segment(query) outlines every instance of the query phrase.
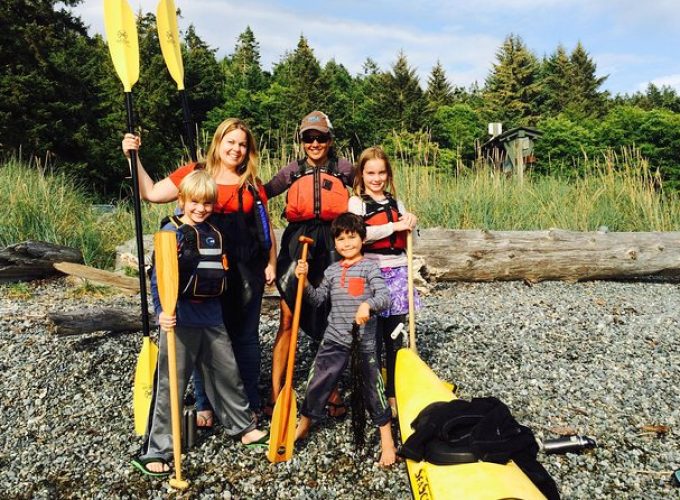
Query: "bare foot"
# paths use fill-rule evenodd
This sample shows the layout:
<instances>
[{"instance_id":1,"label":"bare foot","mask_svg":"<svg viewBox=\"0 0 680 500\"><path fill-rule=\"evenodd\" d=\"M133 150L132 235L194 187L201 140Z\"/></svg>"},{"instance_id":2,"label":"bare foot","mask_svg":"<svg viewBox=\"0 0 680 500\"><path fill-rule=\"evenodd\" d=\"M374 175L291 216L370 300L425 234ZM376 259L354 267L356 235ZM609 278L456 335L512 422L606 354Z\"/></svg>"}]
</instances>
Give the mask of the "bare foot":
<instances>
[{"instance_id":1,"label":"bare foot","mask_svg":"<svg viewBox=\"0 0 680 500\"><path fill-rule=\"evenodd\" d=\"M396 449L392 435L390 422L388 422L379 427L380 432L381 454L378 463L381 467L389 467L395 463L397 457L396 454Z\"/></svg>"},{"instance_id":2,"label":"bare foot","mask_svg":"<svg viewBox=\"0 0 680 500\"><path fill-rule=\"evenodd\" d=\"M302 416L299 422L295 432L295 441L307 439L311 426L311 421L308 417Z\"/></svg>"},{"instance_id":3,"label":"bare foot","mask_svg":"<svg viewBox=\"0 0 680 500\"><path fill-rule=\"evenodd\" d=\"M213 412L210 410L202 410L197 412L196 417L196 424L199 429L210 429L213 427L214 419Z\"/></svg>"},{"instance_id":4,"label":"bare foot","mask_svg":"<svg viewBox=\"0 0 680 500\"><path fill-rule=\"evenodd\" d=\"M396 449L393 445L389 448L381 448L381 453L380 458L378 464L382 467L389 467L393 465L397 460Z\"/></svg>"},{"instance_id":5,"label":"bare foot","mask_svg":"<svg viewBox=\"0 0 680 500\"><path fill-rule=\"evenodd\" d=\"M166 463L160 462L150 462L146 463L146 468L150 471L154 473L168 472L170 470L168 465Z\"/></svg>"},{"instance_id":6,"label":"bare foot","mask_svg":"<svg viewBox=\"0 0 680 500\"><path fill-rule=\"evenodd\" d=\"M267 435L267 432L258 429L254 429L246 433L241 436L241 440L242 444L246 445L251 444L258 442L263 442Z\"/></svg>"}]
</instances>

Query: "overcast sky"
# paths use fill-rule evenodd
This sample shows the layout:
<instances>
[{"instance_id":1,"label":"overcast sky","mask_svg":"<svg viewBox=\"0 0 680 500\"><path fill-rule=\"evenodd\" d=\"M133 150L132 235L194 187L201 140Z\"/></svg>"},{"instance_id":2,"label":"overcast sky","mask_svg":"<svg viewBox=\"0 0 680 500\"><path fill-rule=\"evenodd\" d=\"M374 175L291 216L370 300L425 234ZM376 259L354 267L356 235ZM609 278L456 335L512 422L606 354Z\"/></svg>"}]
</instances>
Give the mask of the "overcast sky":
<instances>
[{"instance_id":1,"label":"overcast sky","mask_svg":"<svg viewBox=\"0 0 680 500\"><path fill-rule=\"evenodd\" d=\"M371 57L384 69L389 69L402 49L421 78L422 87L426 86L427 76L438 60L442 63L452 84L467 86L476 81L483 84L503 40L510 33L518 34L537 56L550 55L560 43L570 52L580 40L597 65L598 76L610 75L602 88L615 93L628 93L643 89L651 82L680 89L680 3L676 0L502 0L464 1L410 0L346 1L252 0L237 2L222 0L175 0L175 5L181 10L180 31L193 23L199 36L222 56L232 53L238 35L250 26L259 42L264 70L270 70L283 54L294 49L301 34L305 36L322 64L333 58L354 74L359 73L366 58ZM90 32L103 33L103 0L86 0L73 10L90 28ZM134 11L155 12L158 0L128 0Z\"/></svg>"}]
</instances>

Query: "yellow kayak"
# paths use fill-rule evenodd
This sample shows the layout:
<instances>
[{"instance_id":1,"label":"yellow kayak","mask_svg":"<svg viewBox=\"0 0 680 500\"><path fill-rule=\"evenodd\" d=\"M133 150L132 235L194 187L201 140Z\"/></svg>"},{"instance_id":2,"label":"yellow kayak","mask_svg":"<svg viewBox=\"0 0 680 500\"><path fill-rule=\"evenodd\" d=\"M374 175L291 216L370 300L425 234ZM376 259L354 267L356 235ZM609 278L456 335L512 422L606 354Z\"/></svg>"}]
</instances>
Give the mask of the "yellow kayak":
<instances>
[{"instance_id":1,"label":"yellow kayak","mask_svg":"<svg viewBox=\"0 0 680 500\"><path fill-rule=\"evenodd\" d=\"M454 499L469 500L497 500L501 499L544 500L544 496L516 464L511 461L504 465L487 462L478 462L449 465L436 465L426 462L418 462L406 459L408 474L414 498L426 500ZM403 442L414 432L410 425L423 408L434 402L455 399L450 386L440 379L436 375L411 349L400 349L397 354L395 373L395 386L401 436Z\"/></svg>"}]
</instances>

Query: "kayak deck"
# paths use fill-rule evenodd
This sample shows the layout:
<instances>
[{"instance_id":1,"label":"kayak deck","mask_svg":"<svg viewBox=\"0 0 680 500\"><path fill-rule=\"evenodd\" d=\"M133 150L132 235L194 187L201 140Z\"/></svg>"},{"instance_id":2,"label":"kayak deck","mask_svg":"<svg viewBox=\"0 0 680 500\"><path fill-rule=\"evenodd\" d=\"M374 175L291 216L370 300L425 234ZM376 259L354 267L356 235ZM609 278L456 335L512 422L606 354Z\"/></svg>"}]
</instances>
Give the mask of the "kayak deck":
<instances>
[{"instance_id":1,"label":"kayak deck","mask_svg":"<svg viewBox=\"0 0 680 500\"><path fill-rule=\"evenodd\" d=\"M495 500L508 498L530 500L545 498L537 488L515 463L511 461L505 465L481 461L472 463L441 466L425 462L406 461L414 499L440 499ZM410 424L427 405L439 401L449 401L455 398L448 384L443 381L410 349L402 349L398 351L395 371L395 387L401 437L404 442L413 432Z\"/></svg>"}]
</instances>

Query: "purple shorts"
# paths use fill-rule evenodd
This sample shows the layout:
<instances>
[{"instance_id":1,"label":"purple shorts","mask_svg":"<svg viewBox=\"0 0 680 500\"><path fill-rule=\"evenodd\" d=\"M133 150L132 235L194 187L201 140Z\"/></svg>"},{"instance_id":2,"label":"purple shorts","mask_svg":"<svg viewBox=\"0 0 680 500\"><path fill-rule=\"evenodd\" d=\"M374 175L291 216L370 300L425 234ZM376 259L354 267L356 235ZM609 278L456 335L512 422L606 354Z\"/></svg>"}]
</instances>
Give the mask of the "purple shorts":
<instances>
[{"instance_id":1,"label":"purple shorts","mask_svg":"<svg viewBox=\"0 0 680 500\"><path fill-rule=\"evenodd\" d=\"M392 268L381 268L381 273L385 281L390 293L390 307L386 310L379 313L379 316L384 317L395 315L408 314L408 268L405 266ZM414 289L414 305L416 310L420 310L421 304L418 292Z\"/></svg>"}]
</instances>

